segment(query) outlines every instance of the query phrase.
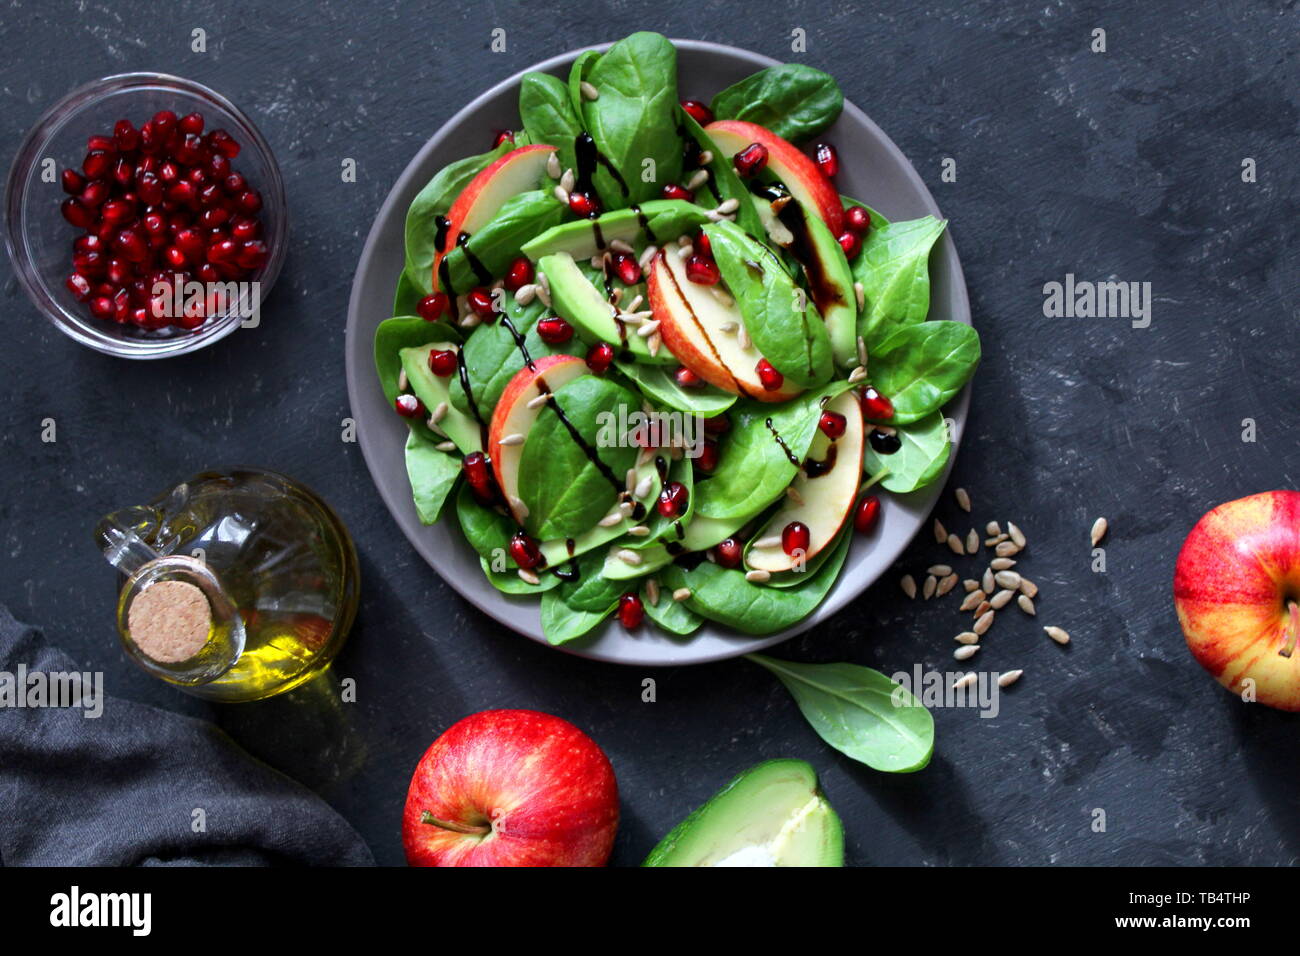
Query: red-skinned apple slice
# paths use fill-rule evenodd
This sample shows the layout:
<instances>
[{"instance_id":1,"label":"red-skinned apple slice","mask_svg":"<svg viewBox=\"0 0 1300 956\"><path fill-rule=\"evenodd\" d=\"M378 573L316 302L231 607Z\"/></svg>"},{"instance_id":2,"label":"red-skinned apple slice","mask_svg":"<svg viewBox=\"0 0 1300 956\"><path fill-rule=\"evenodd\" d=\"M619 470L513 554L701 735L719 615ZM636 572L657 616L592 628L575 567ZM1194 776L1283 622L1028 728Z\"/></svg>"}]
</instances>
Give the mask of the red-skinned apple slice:
<instances>
[{"instance_id":1,"label":"red-skinned apple slice","mask_svg":"<svg viewBox=\"0 0 1300 956\"><path fill-rule=\"evenodd\" d=\"M718 388L765 402L781 402L799 394L802 389L788 381L776 390L766 390L759 378L756 365L763 356L754 347L742 348L736 328L744 320L736 306L727 306L714 293L711 287L691 282L686 276L685 265L676 254L661 252L654 260L648 279L649 301L665 346L680 362L697 375ZM732 331L724 331L730 322Z\"/></svg>"},{"instance_id":2,"label":"red-skinned apple slice","mask_svg":"<svg viewBox=\"0 0 1300 956\"><path fill-rule=\"evenodd\" d=\"M550 155L556 152L555 147L537 144L519 147L503 155L481 171L463 188L448 213L444 244L449 252L454 246L457 238L462 232L473 234L492 219L507 200L520 193L535 189L544 176L546 164ZM439 290L439 267L445 254L445 250L435 250L432 277L433 291Z\"/></svg>"},{"instance_id":3,"label":"red-skinned apple slice","mask_svg":"<svg viewBox=\"0 0 1300 956\"><path fill-rule=\"evenodd\" d=\"M1300 711L1300 604L1300 492L1281 490L1257 494L1222 504L1203 516L1187 537L1177 559L1174 580L1174 603L1189 649L1204 668L1229 690L1264 704L1288 711Z\"/></svg>"},{"instance_id":4,"label":"red-skinned apple slice","mask_svg":"<svg viewBox=\"0 0 1300 956\"><path fill-rule=\"evenodd\" d=\"M752 540L758 542L780 538L785 527L792 522L800 522L809 529L809 544L799 559L804 565L834 542L852 512L861 482L865 432L857 395L850 391L840 395L827 404L826 410L844 416L846 423L844 434L833 441L819 430L812 443L805 465L792 484L799 496L787 496L785 503ZM745 559L749 568L776 573L792 571L797 557L786 553L780 543L763 547L751 546Z\"/></svg>"},{"instance_id":5,"label":"red-skinned apple slice","mask_svg":"<svg viewBox=\"0 0 1300 956\"><path fill-rule=\"evenodd\" d=\"M720 120L709 124L705 129L723 155L730 157L753 143L758 143L768 150L768 168L789 189L792 196L801 201L806 209L816 210L833 234L838 237L844 230L844 219L841 201L836 189L811 159L792 144L760 125L738 120Z\"/></svg>"},{"instance_id":6,"label":"red-skinned apple slice","mask_svg":"<svg viewBox=\"0 0 1300 956\"><path fill-rule=\"evenodd\" d=\"M583 358L562 354L556 354L537 359L531 367L526 365L508 382L497 403L489 427L489 454L497 484L518 521L522 524L523 518L518 512L518 469L523 446L522 440L505 444L501 441L512 435L527 436L541 411L541 405L530 407L530 403L545 391L554 392L569 382L590 372Z\"/></svg>"}]
</instances>

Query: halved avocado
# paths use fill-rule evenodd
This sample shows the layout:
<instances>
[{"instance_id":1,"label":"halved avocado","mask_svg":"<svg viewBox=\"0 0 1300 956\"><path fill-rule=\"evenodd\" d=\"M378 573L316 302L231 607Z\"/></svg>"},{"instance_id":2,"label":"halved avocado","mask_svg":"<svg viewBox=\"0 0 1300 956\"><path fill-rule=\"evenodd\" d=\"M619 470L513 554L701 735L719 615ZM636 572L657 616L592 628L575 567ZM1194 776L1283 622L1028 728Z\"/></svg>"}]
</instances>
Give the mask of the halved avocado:
<instances>
[{"instance_id":1,"label":"halved avocado","mask_svg":"<svg viewBox=\"0 0 1300 956\"><path fill-rule=\"evenodd\" d=\"M843 867L843 831L839 818L821 793L813 767L799 759L777 759L763 762L742 773L682 821L651 852L642 866L804 866Z\"/></svg>"},{"instance_id":2,"label":"halved avocado","mask_svg":"<svg viewBox=\"0 0 1300 956\"><path fill-rule=\"evenodd\" d=\"M412 390L429 411L433 412L440 404L446 403L447 411L438 426L463 454L482 450L482 433L477 423L469 416L462 412L451 402L449 387L451 377L441 378L431 371L428 364L430 351L439 350L459 351L459 345L446 342L436 342L425 345L401 349L399 353L402 366Z\"/></svg>"},{"instance_id":3,"label":"halved avocado","mask_svg":"<svg viewBox=\"0 0 1300 956\"><path fill-rule=\"evenodd\" d=\"M576 259L587 259L600 253L613 241L620 240L638 248L644 243L661 244L708 222L708 209L682 200L651 200L638 205L605 213L595 218L568 222L552 227L524 244L521 251L535 262L547 255L564 252Z\"/></svg>"}]
</instances>

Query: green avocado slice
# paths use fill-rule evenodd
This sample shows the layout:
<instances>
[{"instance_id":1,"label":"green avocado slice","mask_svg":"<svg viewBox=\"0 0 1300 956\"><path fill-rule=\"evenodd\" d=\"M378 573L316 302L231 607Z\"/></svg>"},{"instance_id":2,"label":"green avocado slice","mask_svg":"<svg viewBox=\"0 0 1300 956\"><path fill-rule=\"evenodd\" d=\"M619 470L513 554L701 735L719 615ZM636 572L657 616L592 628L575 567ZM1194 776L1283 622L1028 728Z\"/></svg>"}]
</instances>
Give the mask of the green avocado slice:
<instances>
[{"instance_id":1,"label":"green avocado slice","mask_svg":"<svg viewBox=\"0 0 1300 956\"><path fill-rule=\"evenodd\" d=\"M465 454L482 450L481 429L471 417L462 412L450 401L450 377L440 378L429 369L429 353L435 350L457 350L461 347L453 343L435 342L425 345L401 349L399 353L402 367L413 392L431 413L445 402L447 409L437 427Z\"/></svg>"},{"instance_id":2,"label":"green avocado slice","mask_svg":"<svg viewBox=\"0 0 1300 956\"><path fill-rule=\"evenodd\" d=\"M708 222L708 209L682 200L651 200L638 205L605 213L595 218L563 223L550 228L523 244L522 252L535 262L547 255L564 252L579 260L598 255L617 239L639 249L645 243L661 244Z\"/></svg>"},{"instance_id":3,"label":"green avocado slice","mask_svg":"<svg viewBox=\"0 0 1300 956\"><path fill-rule=\"evenodd\" d=\"M801 759L777 759L763 762L743 772L682 821L652 850L642 866L667 867L706 866L782 866L843 867L843 832L841 822L821 792L814 769Z\"/></svg>"}]
</instances>

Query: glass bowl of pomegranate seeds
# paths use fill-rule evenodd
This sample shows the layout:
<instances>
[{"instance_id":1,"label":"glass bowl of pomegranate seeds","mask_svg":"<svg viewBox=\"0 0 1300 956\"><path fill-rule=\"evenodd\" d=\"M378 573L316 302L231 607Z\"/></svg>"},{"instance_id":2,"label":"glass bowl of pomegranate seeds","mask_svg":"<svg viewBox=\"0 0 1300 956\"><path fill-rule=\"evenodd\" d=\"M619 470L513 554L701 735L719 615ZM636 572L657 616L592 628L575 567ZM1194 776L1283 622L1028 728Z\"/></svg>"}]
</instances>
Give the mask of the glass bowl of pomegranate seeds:
<instances>
[{"instance_id":1,"label":"glass bowl of pomegranate seeds","mask_svg":"<svg viewBox=\"0 0 1300 956\"><path fill-rule=\"evenodd\" d=\"M191 352L260 321L260 307L280 271L286 251L286 205L280 172L266 141L248 117L224 97L197 82L163 74L135 73L106 77L75 90L46 112L27 136L10 171L6 193L6 242L19 279L32 301L62 331L85 346L116 356L149 359Z\"/></svg>"}]
</instances>

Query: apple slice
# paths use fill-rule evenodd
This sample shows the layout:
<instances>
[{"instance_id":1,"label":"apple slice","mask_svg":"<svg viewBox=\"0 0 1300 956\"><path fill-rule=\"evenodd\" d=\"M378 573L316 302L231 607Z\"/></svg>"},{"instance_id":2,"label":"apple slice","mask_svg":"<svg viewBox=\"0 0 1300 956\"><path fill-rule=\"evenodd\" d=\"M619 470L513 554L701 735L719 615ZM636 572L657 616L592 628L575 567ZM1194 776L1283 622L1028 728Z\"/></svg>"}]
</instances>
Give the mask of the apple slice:
<instances>
[{"instance_id":1,"label":"apple slice","mask_svg":"<svg viewBox=\"0 0 1300 956\"><path fill-rule=\"evenodd\" d=\"M537 188L544 175L546 164L555 147L537 144L519 147L505 154L478 173L460 192L447 215L447 223L442 244L446 249L436 249L433 263L432 287L435 292L439 290L439 267L446 252L452 249L461 233L473 234L490 221L506 201L517 194Z\"/></svg>"},{"instance_id":2,"label":"apple slice","mask_svg":"<svg viewBox=\"0 0 1300 956\"><path fill-rule=\"evenodd\" d=\"M541 411L541 405L530 406L531 402L544 392L555 392L564 385L590 371L583 358L562 354L541 357L515 374L507 384L495 407L489 427L488 451L497 483L516 520L522 525L524 519L518 512L518 469L523 446L522 440L505 444L502 440L513 435L527 436Z\"/></svg>"},{"instance_id":3,"label":"apple slice","mask_svg":"<svg viewBox=\"0 0 1300 956\"><path fill-rule=\"evenodd\" d=\"M779 541L785 528L792 522L799 522L809 529L809 541L801 559L804 566L834 542L853 508L862 474L865 431L857 393L848 390L828 403L825 410L843 416L845 420L845 432L837 439L831 440L820 428L814 438L807 459L792 485L797 494L786 496L784 504L755 537L746 557L748 568L776 573L791 571L795 566L795 556L786 553Z\"/></svg>"},{"instance_id":4,"label":"apple slice","mask_svg":"<svg viewBox=\"0 0 1300 956\"><path fill-rule=\"evenodd\" d=\"M676 255L660 252L654 259L648 281L649 300L655 319L660 322L660 332L667 349L690 370L711 384L726 391L766 402L784 402L803 390L788 379L777 390L767 390L759 379L757 365L762 356L752 345L743 348L737 331L744 319L735 304L726 304L707 286L691 282L686 275L684 262Z\"/></svg>"},{"instance_id":5,"label":"apple slice","mask_svg":"<svg viewBox=\"0 0 1300 956\"><path fill-rule=\"evenodd\" d=\"M792 144L760 125L738 120L720 120L709 124L705 129L723 155L729 157L756 142L768 150L768 168L807 209L816 210L833 234L838 237L844 230L843 208L836 189L811 159Z\"/></svg>"}]
</instances>

